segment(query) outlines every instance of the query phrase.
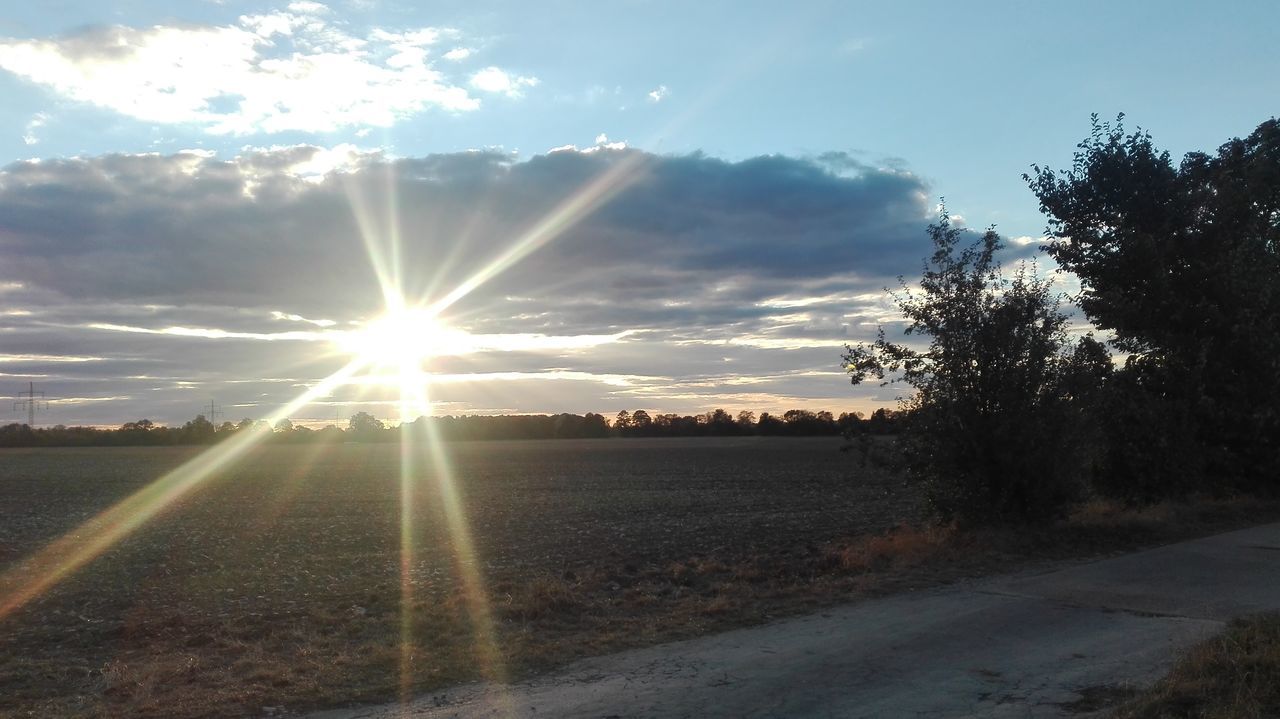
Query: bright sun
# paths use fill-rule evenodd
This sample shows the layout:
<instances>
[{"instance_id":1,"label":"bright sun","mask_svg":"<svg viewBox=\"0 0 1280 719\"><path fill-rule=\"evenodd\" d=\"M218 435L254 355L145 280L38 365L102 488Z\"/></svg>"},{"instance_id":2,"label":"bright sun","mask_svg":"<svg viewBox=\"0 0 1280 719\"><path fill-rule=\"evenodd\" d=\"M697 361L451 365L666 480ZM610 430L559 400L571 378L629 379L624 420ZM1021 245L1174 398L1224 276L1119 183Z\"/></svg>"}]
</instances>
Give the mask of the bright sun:
<instances>
[{"instance_id":1,"label":"bright sun","mask_svg":"<svg viewBox=\"0 0 1280 719\"><path fill-rule=\"evenodd\" d=\"M433 313L417 309L398 308L387 312L358 329L344 332L338 343L341 349L352 356L369 370L373 381L398 387L400 421L405 422L431 413L431 404L429 388L430 376L425 365L434 357L455 351L461 332L446 327Z\"/></svg>"},{"instance_id":2,"label":"bright sun","mask_svg":"<svg viewBox=\"0 0 1280 719\"><path fill-rule=\"evenodd\" d=\"M424 362L435 356L446 352L454 333L444 326L434 315L422 310L401 309L390 311L366 324L363 328L349 333L343 339L343 347L347 352L367 359L371 365L404 371L409 368L420 368Z\"/></svg>"}]
</instances>

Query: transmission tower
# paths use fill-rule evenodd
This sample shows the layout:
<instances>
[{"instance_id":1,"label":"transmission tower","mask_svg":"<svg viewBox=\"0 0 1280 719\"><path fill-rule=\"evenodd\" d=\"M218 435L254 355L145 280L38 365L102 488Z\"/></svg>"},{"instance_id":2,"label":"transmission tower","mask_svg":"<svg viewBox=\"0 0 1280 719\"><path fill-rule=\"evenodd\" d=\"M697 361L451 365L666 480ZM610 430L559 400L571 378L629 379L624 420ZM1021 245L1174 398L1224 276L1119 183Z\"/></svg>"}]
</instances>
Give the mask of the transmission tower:
<instances>
[{"instance_id":1,"label":"transmission tower","mask_svg":"<svg viewBox=\"0 0 1280 719\"><path fill-rule=\"evenodd\" d=\"M26 409L28 417L28 427L35 427L36 411L46 411L50 408L44 391L35 391L33 382L31 382L27 391L20 392L18 396L24 398L14 402L14 409Z\"/></svg>"},{"instance_id":2,"label":"transmission tower","mask_svg":"<svg viewBox=\"0 0 1280 719\"><path fill-rule=\"evenodd\" d=\"M217 405L212 398L208 406L208 413L207 418L212 425L217 426L217 417L224 415L220 405Z\"/></svg>"}]
</instances>

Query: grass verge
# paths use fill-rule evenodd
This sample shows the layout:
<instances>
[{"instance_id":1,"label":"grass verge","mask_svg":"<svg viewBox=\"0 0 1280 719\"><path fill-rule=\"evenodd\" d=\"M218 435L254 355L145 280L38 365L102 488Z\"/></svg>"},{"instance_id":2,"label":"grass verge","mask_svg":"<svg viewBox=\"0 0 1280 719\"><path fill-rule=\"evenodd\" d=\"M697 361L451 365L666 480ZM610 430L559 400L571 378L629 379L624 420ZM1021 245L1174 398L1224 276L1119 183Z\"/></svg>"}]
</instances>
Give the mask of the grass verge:
<instances>
[{"instance_id":1,"label":"grass verge","mask_svg":"<svg viewBox=\"0 0 1280 719\"><path fill-rule=\"evenodd\" d=\"M1280 716L1280 612L1233 620L1224 633L1198 645L1184 655L1167 676L1152 687L1119 707L1113 715L1113 719L1249 719Z\"/></svg>"}]
</instances>

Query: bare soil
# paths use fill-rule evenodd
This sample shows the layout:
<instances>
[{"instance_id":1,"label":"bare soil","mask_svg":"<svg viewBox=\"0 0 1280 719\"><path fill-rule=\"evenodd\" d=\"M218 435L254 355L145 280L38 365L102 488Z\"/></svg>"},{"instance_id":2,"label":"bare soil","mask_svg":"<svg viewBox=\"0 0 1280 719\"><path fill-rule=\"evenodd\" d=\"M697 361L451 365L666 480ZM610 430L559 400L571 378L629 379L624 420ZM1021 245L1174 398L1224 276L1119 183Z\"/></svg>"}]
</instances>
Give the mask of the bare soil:
<instances>
[{"instance_id":1,"label":"bare soil","mask_svg":"<svg viewBox=\"0 0 1280 719\"><path fill-rule=\"evenodd\" d=\"M975 533L922 525L917 493L897 478L859 466L833 439L606 440L457 443L447 448L459 504L469 523L469 540L450 530L448 492L428 461L419 461L409 485L411 528L402 532L400 450L395 445L269 446L220 474L42 596L0 619L0 716L249 716L393 699L476 678L513 679L581 657L754 623L851 600L1042 564L1110 554L1275 518L1277 507L1244 500L1134 512L1098 504L1053 527ZM8 450L0 454L0 600L27 580L21 559L199 452L190 448Z\"/></svg>"}]
</instances>

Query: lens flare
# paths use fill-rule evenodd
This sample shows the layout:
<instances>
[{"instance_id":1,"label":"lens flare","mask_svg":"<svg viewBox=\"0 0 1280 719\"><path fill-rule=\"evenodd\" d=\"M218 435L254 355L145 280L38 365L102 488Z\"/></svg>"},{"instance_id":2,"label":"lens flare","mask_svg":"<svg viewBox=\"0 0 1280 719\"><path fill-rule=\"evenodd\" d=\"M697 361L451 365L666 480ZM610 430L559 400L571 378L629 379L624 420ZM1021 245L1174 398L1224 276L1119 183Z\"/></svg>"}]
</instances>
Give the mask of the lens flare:
<instances>
[{"instance_id":1,"label":"lens flare","mask_svg":"<svg viewBox=\"0 0 1280 719\"><path fill-rule=\"evenodd\" d=\"M232 437L205 451L55 540L0 576L0 620L37 597L140 528L167 506L198 489L209 477L233 464L270 433L260 432L239 432ZM356 358L272 414L267 421L273 424L341 385L362 368L364 360Z\"/></svg>"},{"instance_id":2,"label":"lens flare","mask_svg":"<svg viewBox=\"0 0 1280 719\"><path fill-rule=\"evenodd\" d=\"M413 308L392 309L358 329L337 334L333 341L340 350L364 358L369 370L392 370L416 378L422 365L436 355L466 342L466 334L449 328L426 310ZM412 403L406 405L403 400L406 392L402 392L399 407L402 421L410 421L414 418L405 416L404 411L418 409L419 405Z\"/></svg>"},{"instance_id":3,"label":"lens flare","mask_svg":"<svg viewBox=\"0 0 1280 719\"><path fill-rule=\"evenodd\" d=\"M440 321L441 313L590 215L642 176L644 153L625 152L612 159L609 168L532 225L484 267L433 301L406 297L394 162L387 164L383 199L386 219L385 233L378 230L371 204L354 181L347 186L348 197L384 301L385 314L358 331L340 333L339 348L352 358L339 369L263 419L272 424L342 387L370 368L393 368L399 373L400 457L400 699L407 703L412 691L414 634L412 569L415 561L415 505L423 465L430 465L455 550L454 561L476 640L476 656L485 677L501 683L507 676L469 524L445 446L431 423L411 423L411 419L431 414L430 376L425 367L441 347L462 337ZM198 490L211 476L242 459L270 433L242 432L205 451L35 552L0 575L0 620L35 599L146 524L167 507ZM509 702L499 700L499 714L513 714Z\"/></svg>"}]
</instances>

